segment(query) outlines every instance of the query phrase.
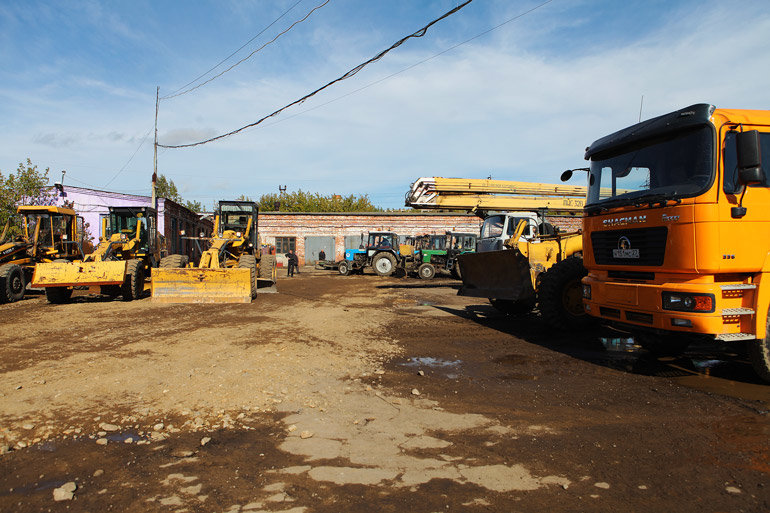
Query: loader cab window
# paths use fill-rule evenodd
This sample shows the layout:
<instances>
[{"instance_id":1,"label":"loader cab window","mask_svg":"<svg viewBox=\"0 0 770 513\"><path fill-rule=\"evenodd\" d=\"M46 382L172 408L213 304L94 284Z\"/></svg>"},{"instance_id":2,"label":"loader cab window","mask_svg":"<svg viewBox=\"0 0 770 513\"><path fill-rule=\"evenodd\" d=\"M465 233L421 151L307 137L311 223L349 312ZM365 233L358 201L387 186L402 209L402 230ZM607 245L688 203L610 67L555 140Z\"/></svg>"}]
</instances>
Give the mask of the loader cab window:
<instances>
[{"instance_id":1,"label":"loader cab window","mask_svg":"<svg viewBox=\"0 0 770 513\"><path fill-rule=\"evenodd\" d=\"M499 215L491 216L485 219L481 231L481 238L500 238L503 234L503 229L505 221L505 216Z\"/></svg>"},{"instance_id":2,"label":"loader cab window","mask_svg":"<svg viewBox=\"0 0 770 513\"><path fill-rule=\"evenodd\" d=\"M220 217L219 224L219 236L223 235L225 231L230 230L237 233L246 234L247 230L250 230L248 235L249 240L256 246L257 228L257 214L255 205L252 203L235 204L227 203L220 203L219 212ZM253 220L250 229L249 228L249 220Z\"/></svg>"},{"instance_id":3,"label":"loader cab window","mask_svg":"<svg viewBox=\"0 0 770 513\"><path fill-rule=\"evenodd\" d=\"M725 135L723 158L724 192L728 194L739 194L742 190L738 180L736 141L737 132L731 131ZM749 187L770 187L770 133L761 132L760 135L761 155L763 155L762 169L764 174L764 182L760 184L753 184Z\"/></svg>"}]
</instances>

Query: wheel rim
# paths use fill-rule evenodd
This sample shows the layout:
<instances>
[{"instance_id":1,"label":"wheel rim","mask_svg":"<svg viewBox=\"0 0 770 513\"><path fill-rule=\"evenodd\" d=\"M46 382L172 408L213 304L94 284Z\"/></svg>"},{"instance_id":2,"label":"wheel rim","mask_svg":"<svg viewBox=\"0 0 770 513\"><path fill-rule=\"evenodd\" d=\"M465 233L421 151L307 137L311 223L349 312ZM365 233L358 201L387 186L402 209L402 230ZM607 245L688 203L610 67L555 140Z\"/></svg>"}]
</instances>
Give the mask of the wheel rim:
<instances>
[{"instance_id":1,"label":"wheel rim","mask_svg":"<svg viewBox=\"0 0 770 513\"><path fill-rule=\"evenodd\" d=\"M387 258L381 258L377 261L376 266L377 270L382 273L388 273L392 271L392 262Z\"/></svg>"},{"instance_id":2,"label":"wheel rim","mask_svg":"<svg viewBox=\"0 0 770 513\"><path fill-rule=\"evenodd\" d=\"M563 294L563 305L568 314L574 316L580 316L585 315L582 299L582 282L579 280L574 280L565 287Z\"/></svg>"},{"instance_id":3,"label":"wheel rim","mask_svg":"<svg viewBox=\"0 0 770 513\"><path fill-rule=\"evenodd\" d=\"M14 294L18 294L23 290L24 286L23 281L20 276L16 275L12 277L11 284L10 283L12 293Z\"/></svg>"},{"instance_id":4,"label":"wheel rim","mask_svg":"<svg viewBox=\"0 0 770 513\"><path fill-rule=\"evenodd\" d=\"M425 278L430 278L432 273L431 272L429 268L425 267L423 267L421 275Z\"/></svg>"}]
</instances>

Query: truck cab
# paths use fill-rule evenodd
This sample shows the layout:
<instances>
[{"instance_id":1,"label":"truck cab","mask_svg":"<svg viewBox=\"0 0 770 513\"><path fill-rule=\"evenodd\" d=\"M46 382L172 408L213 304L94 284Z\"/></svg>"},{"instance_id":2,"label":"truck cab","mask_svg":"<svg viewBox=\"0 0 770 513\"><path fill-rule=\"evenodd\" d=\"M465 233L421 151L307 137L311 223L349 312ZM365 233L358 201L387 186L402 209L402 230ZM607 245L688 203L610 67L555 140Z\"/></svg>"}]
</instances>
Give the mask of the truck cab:
<instances>
[{"instance_id":1,"label":"truck cab","mask_svg":"<svg viewBox=\"0 0 770 513\"><path fill-rule=\"evenodd\" d=\"M551 226L544 223L537 213L533 212L503 212L489 215L484 219L477 244L477 251L481 252L494 251L506 249L505 242L513 236L520 221L525 220L528 224L519 240L522 242L536 238L538 234L543 233L544 227Z\"/></svg>"}]
</instances>

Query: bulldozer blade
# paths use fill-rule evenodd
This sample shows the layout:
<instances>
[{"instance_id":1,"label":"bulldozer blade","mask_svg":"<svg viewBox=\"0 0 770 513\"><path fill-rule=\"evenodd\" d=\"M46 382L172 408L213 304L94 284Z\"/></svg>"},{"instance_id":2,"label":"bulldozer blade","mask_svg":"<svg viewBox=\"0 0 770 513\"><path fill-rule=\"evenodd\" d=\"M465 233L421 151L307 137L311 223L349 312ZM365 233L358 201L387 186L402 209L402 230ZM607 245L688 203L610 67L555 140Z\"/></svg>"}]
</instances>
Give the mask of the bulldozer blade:
<instances>
[{"instance_id":1,"label":"bulldozer blade","mask_svg":"<svg viewBox=\"0 0 770 513\"><path fill-rule=\"evenodd\" d=\"M500 299L517 301L533 297L535 293L533 289L529 263L525 257L517 250L502 250L495 251L460 254L458 258L463 284L457 295L465 296Z\"/></svg>"},{"instance_id":2,"label":"bulldozer blade","mask_svg":"<svg viewBox=\"0 0 770 513\"><path fill-rule=\"evenodd\" d=\"M212 269L206 268L166 268L164 269L152 269L151 290L152 301L164 303L251 303L251 274L250 269L244 268Z\"/></svg>"},{"instance_id":3,"label":"bulldozer blade","mask_svg":"<svg viewBox=\"0 0 770 513\"><path fill-rule=\"evenodd\" d=\"M38 263L35 267L31 287L40 287L89 286L114 285L123 285L126 272L126 261L86 262L76 261L74 262L60 262Z\"/></svg>"}]
</instances>

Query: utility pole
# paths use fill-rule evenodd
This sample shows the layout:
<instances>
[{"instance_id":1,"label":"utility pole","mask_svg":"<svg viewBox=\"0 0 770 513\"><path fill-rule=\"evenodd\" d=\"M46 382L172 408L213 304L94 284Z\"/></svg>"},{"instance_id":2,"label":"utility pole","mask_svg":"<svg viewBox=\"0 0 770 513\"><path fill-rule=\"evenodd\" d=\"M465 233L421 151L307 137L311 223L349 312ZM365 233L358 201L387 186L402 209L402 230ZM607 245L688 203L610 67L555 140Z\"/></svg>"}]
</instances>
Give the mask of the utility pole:
<instances>
[{"instance_id":1,"label":"utility pole","mask_svg":"<svg viewBox=\"0 0 770 513\"><path fill-rule=\"evenodd\" d=\"M158 122L159 94L159 85L156 90L156 99L155 122L154 147L153 172L152 179L152 204L153 208L157 211L156 183L157 181L157 160L158 138L158 128L157 130Z\"/></svg>"}]
</instances>

